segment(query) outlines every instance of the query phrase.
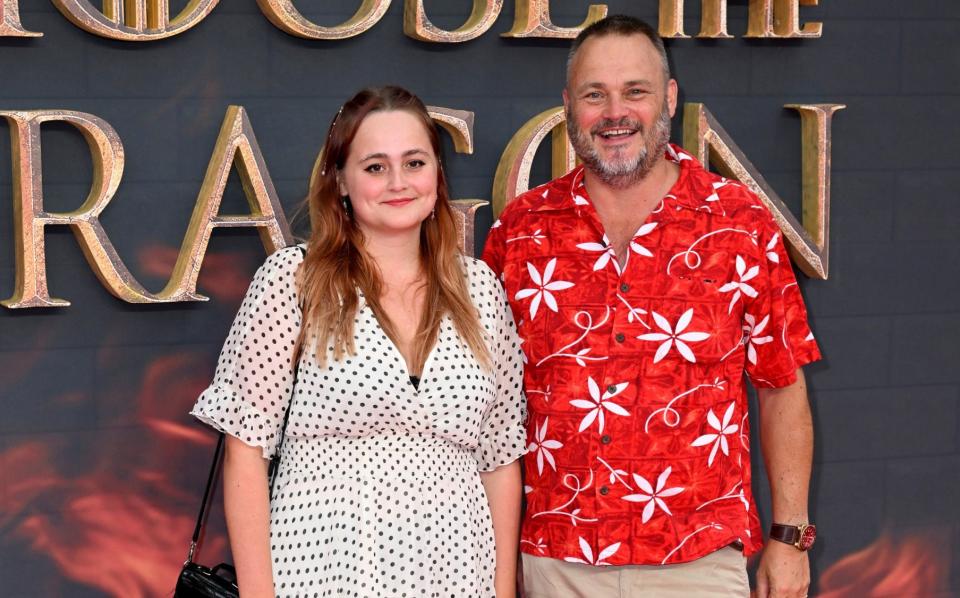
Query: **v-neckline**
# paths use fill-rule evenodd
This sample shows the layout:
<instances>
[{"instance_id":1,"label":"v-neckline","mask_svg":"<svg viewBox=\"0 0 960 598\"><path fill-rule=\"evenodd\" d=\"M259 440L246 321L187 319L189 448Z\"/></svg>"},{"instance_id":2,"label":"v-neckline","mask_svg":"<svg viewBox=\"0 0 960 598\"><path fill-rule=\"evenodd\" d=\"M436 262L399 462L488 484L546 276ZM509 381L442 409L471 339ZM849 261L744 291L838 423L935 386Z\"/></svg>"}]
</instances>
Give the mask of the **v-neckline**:
<instances>
[{"instance_id":1,"label":"v-neckline","mask_svg":"<svg viewBox=\"0 0 960 598\"><path fill-rule=\"evenodd\" d=\"M419 376L415 376L410 373L406 360L401 350L391 338L387 334L375 313L370 309L371 316L376 324L377 329L379 333L393 352L401 365L400 368L405 378L407 385L413 388L414 394L419 395L424 387L431 362L435 352L442 339L443 329L447 316L442 316L436 338L433 345L430 349L425 360ZM409 378L415 377L419 379L419 386L415 386ZM364 309L369 309L369 305L364 304Z\"/></svg>"}]
</instances>

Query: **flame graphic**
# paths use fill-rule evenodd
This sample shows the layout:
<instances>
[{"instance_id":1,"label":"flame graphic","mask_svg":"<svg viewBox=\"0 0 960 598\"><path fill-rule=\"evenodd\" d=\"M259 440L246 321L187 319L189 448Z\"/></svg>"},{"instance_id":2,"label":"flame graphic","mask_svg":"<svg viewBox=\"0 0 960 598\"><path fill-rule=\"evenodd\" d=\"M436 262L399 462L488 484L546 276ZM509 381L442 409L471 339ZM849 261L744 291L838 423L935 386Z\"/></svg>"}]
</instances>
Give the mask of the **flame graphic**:
<instances>
[{"instance_id":1,"label":"flame graphic","mask_svg":"<svg viewBox=\"0 0 960 598\"><path fill-rule=\"evenodd\" d=\"M884 533L870 546L842 558L827 569L820 577L818 598L899 598L932 596L949 588L949 553L950 539L947 533L926 532L895 537L892 533Z\"/></svg>"}]
</instances>

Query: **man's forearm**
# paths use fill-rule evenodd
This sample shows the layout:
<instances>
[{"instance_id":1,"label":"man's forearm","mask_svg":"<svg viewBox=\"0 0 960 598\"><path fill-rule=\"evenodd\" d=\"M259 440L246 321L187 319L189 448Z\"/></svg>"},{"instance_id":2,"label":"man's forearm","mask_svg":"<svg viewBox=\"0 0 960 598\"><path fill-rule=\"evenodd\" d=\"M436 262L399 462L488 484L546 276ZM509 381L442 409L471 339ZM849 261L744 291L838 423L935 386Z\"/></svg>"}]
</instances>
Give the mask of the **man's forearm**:
<instances>
[{"instance_id":1,"label":"man's forearm","mask_svg":"<svg viewBox=\"0 0 960 598\"><path fill-rule=\"evenodd\" d=\"M808 522L808 498L813 448L813 427L805 380L802 370L797 369L797 382L782 389L759 389L760 417L760 436L762 451L771 488L773 520L778 523L797 524Z\"/></svg>"}]
</instances>

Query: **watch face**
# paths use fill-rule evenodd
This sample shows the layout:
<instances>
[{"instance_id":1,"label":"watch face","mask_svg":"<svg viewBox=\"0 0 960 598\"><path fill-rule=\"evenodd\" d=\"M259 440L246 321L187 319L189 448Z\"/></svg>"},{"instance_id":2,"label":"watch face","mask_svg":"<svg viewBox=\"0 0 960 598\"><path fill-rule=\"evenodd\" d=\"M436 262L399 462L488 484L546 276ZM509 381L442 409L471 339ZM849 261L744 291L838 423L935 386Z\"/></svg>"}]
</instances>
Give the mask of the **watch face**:
<instances>
[{"instance_id":1,"label":"watch face","mask_svg":"<svg viewBox=\"0 0 960 598\"><path fill-rule=\"evenodd\" d=\"M807 550L811 548L815 541L817 533L815 525L807 525L802 528L798 542L798 547L802 550Z\"/></svg>"}]
</instances>

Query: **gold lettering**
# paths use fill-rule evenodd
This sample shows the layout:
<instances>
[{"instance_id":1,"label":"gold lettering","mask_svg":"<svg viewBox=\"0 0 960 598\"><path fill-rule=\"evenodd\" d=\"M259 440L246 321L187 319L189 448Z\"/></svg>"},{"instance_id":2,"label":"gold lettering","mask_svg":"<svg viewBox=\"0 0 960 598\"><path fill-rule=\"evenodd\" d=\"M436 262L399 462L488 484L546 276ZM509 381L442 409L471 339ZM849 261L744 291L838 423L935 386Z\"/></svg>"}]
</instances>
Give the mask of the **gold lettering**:
<instances>
[{"instance_id":1,"label":"gold lettering","mask_svg":"<svg viewBox=\"0 0 960 598\"><path fill-rule=\"evenodd\" d=\"M0 37L41 37L43 33L27 31L21 24L19 15L18 0L0 0Z\"/></svg>"},{"instance_id":2,"label":"gold lettering","mask_svg":"<svg viewBox=\"0 0 960 598\"><path fill-rule=\"evenodd\" d=\"M804 227L823 254L825 274L829 253L831 160L832 150L832 119L835 112L847 107L842 104L786 104L786 108L797 110L801 117L802 153L802 214Z\"/></svg>"},{"instance_id":3,"label":"gold lettering","mask_svg":"<svg viewBox=\"0 0 960 598\"><path fill-rule=\"evenodd\" d=\"M801 28L799 24L799 6L817 6L820 0L750 0L747 38L819 38L822 34L822 23L807 23Z\"/></svg>"},{"instance_id":4,"label":"gold lettering","mask_svg":"<svg viewBox=\"0 0 960 598\"><path fill-rule=\"evenodd\" d=\"M532 163L540 144L547 135L552 133L552 177L562 176L576 166L576 157L567 135L564 110L561 106L546 110L532 118L512 137L501 157L495 174L493 186L493 214L496 219L508 203L518 195L528 190Z\"/></svg>"},{"instance_id":5,"label":"gold lettering","mask_svg":"<svg viewBox=\"0 0 960 598\"><path fill-rule=\"evenodd\" d=\"M256 227L268 254L293 243L293 237L285 217L245 109L239 106L229 106L210 161L171 279L159 295L165 301L195 301L208 299L196 293L196 283L213 229L224 227ZM247 215L217 215L230 172L235 163L251 213Z\"/></svg>"},{"instance_id":6,"label":"gold lettering","mask_svg":"<svg viewBox=\"0 0 960 598\"><path fill-rule=\"evenodd\" d=\"M818 6L818 0L775 0L774 15L774 31L778 37L789 38L819 38L822 34L822 23L818 22L805 23L801 29L799 21L799 14L800 6Z\"/></svg>"},{"instance_id":7,"label":"gold lettering","mask_svg":"<svg viewBox=\"0 0 960 598\"><path fill-rule=\"evenodd\" d=\"M257 4L271 23L288 34L307 39L330 40L344 39L356 36L368 30L381 20L390 5L391 0L364 0L354 15L344 23L331 27L320 26L306 19L294 5L294 0L257 0Z\"/></svg>"},{"instance_id":8,"label":"gold lettering","mask_svg":"<svg viewBox=\"0 0 960 598\"><path fill-rule=\"evenodd\" d=\"M733 38L727 31L727 0L701 0L701 28L697 38L711 38L720 39ZM659 33L664 38L689 38L684 32L684 0L660 0L660 10Z\"/></svg>"},{"instance_id":9,"label":"gold lettering","mask_svg":"<svg viewBox=\"0 0 960 598\"><path fill-rule=\"evenodd\" d=\"M57 9L72 23L90 33L112 39L124 41L151 41L173 37L193 27L203 20L213 10L220 0L190 0L181 12L175 17L171 18L170 13L169 0L103 0L103 13L96 9L89 0L52 0Z\"/></svg>"},{"instance_id":10,"label":"gold lettering","mask_svg":"<svg viewBox=\"0 0 960 598\"><path fill-rule=\"evenodd\" d=\"M515 12L515 20L511 30L502 34L503 37L522 38L543 38L572 39L585 27L605 17L608 10L607 5L603 4L590 5L586 19L581 25L574 27L559 27L552 23L549 12L549 0L517 0Z\"/></svg>"},{"instance_id":11,"label":"gold lettering","mask_svg":"<svg viewBox=\"0 0 960 598\"><path fill-rule=\"evenodd\" d=\"M474 112L433 106L428 106L428 111L430 115L438 125L449 133L453 141L456 153L472 155L474 151L473 131L474 125ZM454 211L458 233L458 245L464 253L471 256L475 256L475 214L478 209L489 204L487 200L473 199L457 199L450 202Z\"/></svg>"},{"instance_id":12,"label":"gold lettering","mask_svg":"<svg viewBox=\"0 0 960 598\"><path fill-rule=\"evenodd\" d=\"M12 111L0 112L0 118L5 118L10 127L13 168L14 228L15 246L15 287L13 295L0 303L9 308L70 306L69 301L50 297L47 284L44 228L48 225L66 225L71 228L90 266L107 289L117 297L129 302L150 302L155 299L133 277L120 259L99 220L99 216L109 203L119 186L124 166L124 150L119 136L109 124L94 115L70 111L43 110L26 112ZM82 133L90 149L94 168L92 188L84 203L73 212L57 213L44 211L43 204L40 125L52 121L68 122Z\"/></svg>"},{"instance_id":13,"label":"gold lettering","mask_svg":"<svg viewBox=\"0 0 960 598\"><path fill-rule=\"evenodd\" d=\"M803 227L778 195L746 157L728 134L703 104L687 103L684 109L683 133L684 147L700 160L704 165L708 164L724 176L738 180L752 190L771 211L784 236L794 261L802 271L812 278L826 279L828 274L829 236L830 117L835 110L842 109L843 105L803 105L800 111L803 120L804 166L804 190Z\"/></svg>"},{"instance_id":14,"label":"gold lettering","mask_svg":"<svg viewBox=\"0 0 960 598\"><path fill-rule=\"evenodd\" d=\"M426 15L423 5L423 0L405 0L404 15L404 33L414 39L427 42L458 43L474 39L489 30L501 12L503 0L474 0L471 14L464 25L453 31L442 30L433 25Z\"/></svg>"}]
</instances>

